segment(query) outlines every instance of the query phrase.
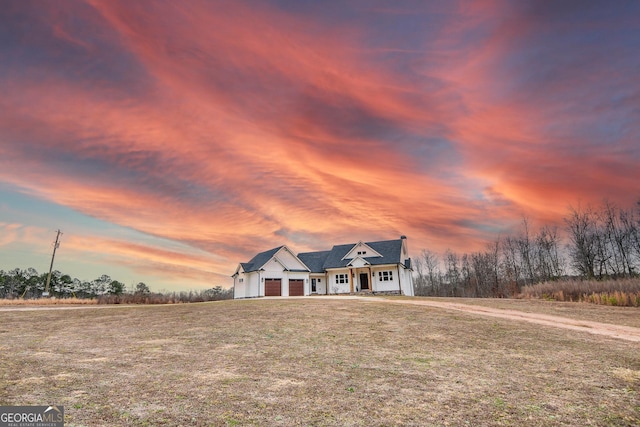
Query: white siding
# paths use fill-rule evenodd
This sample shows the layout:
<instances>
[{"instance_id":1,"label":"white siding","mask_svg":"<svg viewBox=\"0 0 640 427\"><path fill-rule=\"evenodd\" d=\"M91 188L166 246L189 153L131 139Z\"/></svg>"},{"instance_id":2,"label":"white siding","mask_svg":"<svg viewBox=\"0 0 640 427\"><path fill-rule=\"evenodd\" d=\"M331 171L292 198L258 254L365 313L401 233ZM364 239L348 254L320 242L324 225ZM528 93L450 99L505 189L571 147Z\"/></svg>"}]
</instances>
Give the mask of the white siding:
<instances>
[{"instance_id":1,"label":"white siding","mask_svg":"<svg viewBox=\"0 0 640 427\"><path fill-rule=\"evenodd\" d=\"M245 274L245 285L247 288L246 297L256 297L264 295L264 291L260 292L260 287L259 280L257 271L252 273Z\"/></svg>"},{"instance_id":2,"label":"white siding","mask_svg":"<svg viewBox=\"0 0 640 427\"><path fill-rule=\"evenodd\" d=\"M329 279L329 284L328 282L329 290L329 294L342 293L350 293L350 287L348 275L349 275L349 270L336 270L338 271L332 272L328 275ZM336 277L340 274L347 274L346 283L336 283Z\"/></svg>"},{"instance_id":3,"label":"white siding","mask_svg":"<svg viewBox=\"0 0 640 427\"><path fill-rule=\"evenodd\" d=\"M360 242L353 247L342 259L352 259L358 256L367 257L377 257L381 256L380 254L364 243ZM358 252L362 252L359 255Z\"/></svg>"},{"instance_id":4,"label":"white siding","mask_svg":"<svg viewBox=\"0 0 640 427\"><path fill-rule=\"evenodd\" d=\"M309 278L309 293L311 293L311 280L314 279L316 280L316 294L322 295L326 294L326 280L324 275L320 276L321 275L316 275Z\"/></svg>"},{"instance_id":5,"label":"white siding","mask_svg":"<svg viewBox=\"0 0 640 427\"><path fill-rule=\"evenodd\" d=\"M389 266L379 267L374 269L373 272L373 288L372 288L374 292L400 292L400 284L398 274L398 270L396 265L387 265ZM381 280L380 277L379 272L391 272L391 280Z\"/></svg>"},{"instance_id":6,"label":"white siding","mask_svg":"<svg viewBox=\"0 0 640 427\"><path fill-rule=\"evenodd\" d=\"M400 269L402 276L401 281L403 294L407 296L414 296L413 280L413 276L411 270L400 267Z\"/></svg>"},{"instance_id":7,"label":"white siding","mask_svg":"<svg viewBox=\"0 0 640 427\"><path fill-rule=\"evenodd\" d=\"M277 261L275 259L271 259L270 261L265 264L262 268L266 272L282 272L284 269L282 265Z\"/></svg>"},{"instance_id":8,"label":"white siding","mask_svg":"<svg viewBox=\"0 0 640 427\"><path fill-rule=\"evenodd\" d=\"M276 254L276 258L283 263L288 270L306 270L306 267L293 255L287 250L283 248Z\"/></svg>"},{"instance_id":9,"label":"white siding","mask_svg":"<svg viewBox=\"0 0 640 427\"><path fill-rule=\"evenodd\" d=\"M260 292L259 281L257 272L252 272L250 273L239 273L234 282L235 286L234 293L234 298L238 299L247 298L251 298L261 296Z\"/></svg>"},{"instance_id":10,"label":"white siding","mask_svg":"<svg viewBox=\"0 0 640 427\"><path fill-rule=\"evenodd\" d=\"M239 276L234 278L234 298L244 298L245 296L246 291L245 284L239 281L243 278L245 274L240 274Z\"/></svg>"}]
</instances>

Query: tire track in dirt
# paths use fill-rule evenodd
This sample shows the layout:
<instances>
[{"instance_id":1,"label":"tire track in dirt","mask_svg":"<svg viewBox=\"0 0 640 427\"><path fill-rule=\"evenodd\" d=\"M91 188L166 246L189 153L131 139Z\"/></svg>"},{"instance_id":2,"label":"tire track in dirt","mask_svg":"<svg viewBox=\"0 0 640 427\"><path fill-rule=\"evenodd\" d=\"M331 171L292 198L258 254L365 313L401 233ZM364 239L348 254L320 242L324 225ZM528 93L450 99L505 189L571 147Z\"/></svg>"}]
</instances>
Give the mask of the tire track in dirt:
<instances>
[{"instance_id":1,"label":"tire track in dirt","mask_svg":"<svg viewBox=\"0 0 640 427\"><path fill-rule=\"evenodd\" d=\"M491 307L476 306L458 303L433 301L431 300L396 300L372 297L357 297L359 300L380 303L387 303L425 306L474 314L497 318L527 322L552 327L590 333L633 342L640 342L640 328L627 326L580 320L558 316L544 314L523 312L515 310L490 308Z\"/></svg>"}]
</instances>

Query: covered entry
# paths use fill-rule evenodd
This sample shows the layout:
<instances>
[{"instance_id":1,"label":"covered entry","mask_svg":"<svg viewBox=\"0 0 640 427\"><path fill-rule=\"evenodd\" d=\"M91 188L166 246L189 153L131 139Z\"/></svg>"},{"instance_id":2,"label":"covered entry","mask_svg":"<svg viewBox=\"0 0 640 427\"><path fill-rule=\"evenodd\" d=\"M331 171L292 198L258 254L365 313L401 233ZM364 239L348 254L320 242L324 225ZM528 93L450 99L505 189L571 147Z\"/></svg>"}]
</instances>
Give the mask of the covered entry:
<instances>
[{"instance_id":1,"label":"covered entry","mask_svg":"<svg viewBox=\"0 0 640 427\"><path fill-rule=\"evenodd\" d=\"M368 290L370 289L369 284L369 274L367 273L361 273L359 274L360 282L360 290Z\"/></svg>"},{"instance_id":2,"label":"covered entry","mask_svg":"<svg viewBox=\"0 0 640 427\"><path fill-rule=\"evenodd\" d=\"M281 291L281 279L265 279L265 296L281 296L282 292Z\"/></svg>"},{"instance_id":3,"label":"covered entry","mask_svg":"<svg viewBox=\"0 0 640 427\"><path fill-rule=\"evenodd\" d=\"M290 279L289 282L289 296L304 296L304 281L300 279Z\"/></svg>"}]
</instances>

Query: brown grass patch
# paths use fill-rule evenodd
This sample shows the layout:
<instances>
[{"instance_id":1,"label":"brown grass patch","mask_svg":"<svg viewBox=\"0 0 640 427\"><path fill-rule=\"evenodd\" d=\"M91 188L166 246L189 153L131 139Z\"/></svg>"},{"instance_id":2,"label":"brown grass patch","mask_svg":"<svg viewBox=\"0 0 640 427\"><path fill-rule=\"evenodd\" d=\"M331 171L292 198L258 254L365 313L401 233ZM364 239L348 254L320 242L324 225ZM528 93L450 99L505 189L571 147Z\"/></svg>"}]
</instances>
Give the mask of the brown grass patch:
<instances>
[{"instance_id":1,"label":"brown grass patch","mask_svg":"<svg viewBox=\"0 0 640 427\"><path fill-rule=\"evenodd\" d=\"M582 302L564 302L552 300L532 299L486 298L466 298L420 297L394 297L416 300L423 298L433 301L441 301L509 310L515 310L530 313L537 313L565 317L583 321L589 321L640 328L640 312L637 307L604 306Z\"/></svg>"},{"instance_id":2,"label":"brown grass patch","mask_svg":"<svg viewBox=\"0 0 640 427\"><path fill-rule=\"evenodd\" d=\"M523 287L519 298L535 298L560 301L566 301L587 302L602 305L640 307L640 278L627 278L629 279L607 280L564 280L547 282Z\"/></svg>"},{"instance_id":3,"label":"brown grass patch","mask_svg":"<svg viewBox=\"0 0 640 427\"><path fill-rule=\"evenodd\" d=\"M635 425L640 423L640 389L635 376L640 369L640 345L581 333L424 307L347 300L295 299L238 301L185 305L118 307L107 309L21 311L2 312L0 343L0 401L4 404L64 404L68 426L152 425L157 426L333 425L364 426L397 425L547 425Z\"/></svg>"}]
</instances>

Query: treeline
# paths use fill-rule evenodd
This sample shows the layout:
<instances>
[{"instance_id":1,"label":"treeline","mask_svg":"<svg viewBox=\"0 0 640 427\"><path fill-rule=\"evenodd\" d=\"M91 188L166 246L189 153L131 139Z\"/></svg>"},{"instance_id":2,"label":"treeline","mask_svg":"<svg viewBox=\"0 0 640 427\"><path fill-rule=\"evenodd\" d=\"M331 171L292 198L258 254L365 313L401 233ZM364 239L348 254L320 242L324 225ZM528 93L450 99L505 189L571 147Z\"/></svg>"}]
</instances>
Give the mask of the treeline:
<instances>
[{"instance_id":1,"label":"treeline","mask_svg":"<svg viewBox=\"0 0 640 427\"><path fill-rule=\"evenodd\" d=\"M484 251L460 254L448 249L443 255L425 249L414 261L416 295L472 297L510 297L519 295L523 287L545 282L549 283L568 276L576 276L590 280L615 279L637 277L640 270L640 200L636 209L623 209L611 202L605 200L601 205L571 208L563 220L563 227L545 226L533 231L527 218L523 219L520 229L516 234L498 238L487 244ZM565 232L565 238L560 237L561 231Z\"/></svg>"},{"instance_id":2,"label":"treeline","mask_svg":"<svg viewBox=\"0 0 640 427\"><path fill-rule=\"evenodd\" d=\"M103 275L91 281L81 280L62 273L56 270L52 272L49 287L50 297L63 298L98 299L98 303L169 303L209 301L233 298L233 291L219 286L209 289L197 291L175 292L151 292L148 285L143 282L138 283L129 290L122 282L113 279L108 275ZM33 299L40 298L45 290L48 273L39 274L35 268L21 269L17 268L9 271L0 270L0 299Z\"/></svg>"},{"instance_id":3,"label":"treeline","mask_svg":"<svg viewBox=\"0 0 640 427\"><path fill-rule=\"evenodd\" d=\"M194 291L166 292L141 292L125 293L118 295L109 294L99 296L97 299L98 304L167 304L188 303L214 301L233 299L233 289L224 289L219 286L209 289Z\"/></svg>"}]
</instances>

